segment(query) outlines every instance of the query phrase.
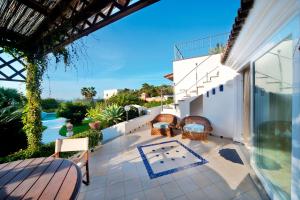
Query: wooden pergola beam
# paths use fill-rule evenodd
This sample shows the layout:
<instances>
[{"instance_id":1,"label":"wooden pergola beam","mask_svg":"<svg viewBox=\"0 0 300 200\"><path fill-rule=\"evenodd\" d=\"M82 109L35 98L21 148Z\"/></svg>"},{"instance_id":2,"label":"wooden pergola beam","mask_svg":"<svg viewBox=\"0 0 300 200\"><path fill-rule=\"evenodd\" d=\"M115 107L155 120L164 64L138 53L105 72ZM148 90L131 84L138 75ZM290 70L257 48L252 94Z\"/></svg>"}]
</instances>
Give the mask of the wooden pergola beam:
<instances>
[{"instance_id":1,"label":"wooden pergola beam","mask_svg":"<svg viewBox=\"0 0 300 200\"><path fill-rule=\"evenodd\" d=\"M27 7L32 8L32 9L37 11L42 14L46 16L47 14L48 16L49 12L47 8L43 6L39 3L36 2L38 1L28 0L18 0L18 2L19 2L27 6Z\"/></svg>"},{"instance_id":2,"label":"wooden pergola beam","mask_svg":"<svg viewBox=\"0 0 300 200\"><path fill-rule=\"evenodd\" d=\"M6 28L0 27L0 31L1 33L0 37L4 37L9 39L13 41L21 41L27 38L22 35L13 31L5 29Z\"/></svg>"},{"instance_id":3,"label":"wooden pergola beam","mask_svg":"<svg viewBox=\"0 0 300 200\"><path fill-rule=\"evenodd\" d=\"M86 20L94 14L99 12L103 9L110 3L112 3L113 0L105 0L97 1L99 0L94 0L94 1L79 12L75 14L74 15L74 16L69 19L67 19L64 21L62 23L58 28L50 32L45 36L41 36L38 38L43 38L42 40L43 42L48 41L52 42L52 38L56 38L58 36L62 34L60 33L66 33L73 28L77 28L78 24Z\"/></svg>"},{"instance_id":4,"label":"wooden pergola beam","mask_svg":"<svg viewBox=\"0 0 300 200\"><path fill-rule=\"evenodd\" d=\"M55 24L55 23L59 17L61 17L63 11L65 11L71 2L75 0L62 0L57 3L57 4L48 15L47 17L39 27L37 31L33 34L29 40L30 42L33 41L39 40L45 36L43 35L49 31L50 30L48 30L51 25Z\"/></svg>"},{"instance_id":5,"label":"wooden pergola beam","mask_svg":"<svg viewBox=\"0 0 300 200\"><path fill-rule=\"evenodd\" d=\"M81 37L86 36L91 33L110 24L135 12L149 5L159 1L160 0L141 0L129 6L125 7L118 12L114 13L114 14L109 16L105 16L103 13L99 12L99 15L104 19L100 21L100 22L92 24L90 27L83 30L81 30L76 34L73 35L69 38L62 42L58 45L54 47L54 50L62 47L67 45Z\"/></svg>"},{"instance_id":6,"label":"wooden pergola beam","mask_svg":"<svg viewBox=\"0 0 300 200\"><path fill-rule=\"evenodd\" d=\"M66 45L81 37L85 36L138 10L159 1L160 0L138 0L129 5L134 0L53 0L53 3L43 3L48 1L26 0L14 0L0 3L1 7L0 12L0 16L9 16L3 19L5 26L0 27L0 45L6 47L17 48L33 58L37 58ZM16 15L11 13L20 12Z\"/></svg>"}]
</instances>

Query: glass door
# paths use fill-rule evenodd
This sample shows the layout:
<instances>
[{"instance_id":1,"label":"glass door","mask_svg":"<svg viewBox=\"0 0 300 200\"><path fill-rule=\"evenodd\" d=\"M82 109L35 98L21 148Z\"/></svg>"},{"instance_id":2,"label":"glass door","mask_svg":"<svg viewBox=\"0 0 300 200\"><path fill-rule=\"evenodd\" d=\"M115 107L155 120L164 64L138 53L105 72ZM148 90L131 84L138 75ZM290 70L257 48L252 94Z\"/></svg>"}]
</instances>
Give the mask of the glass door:
<instances>
[{"instance_id":1,"label":"glass door","mask_svg":"<svg viewBox=\"0 0 300 200\"><path fill-rule=\"evenodd\" d=\"M264 178L268 185L280 199L291 199L291 152L292 130L292 97L293 91L292 87L293 79L293 41L291 36L286 38L265 54L254 62L254 97L253 134L254 160L256 167Z\"/></svg>"}]
</instances>

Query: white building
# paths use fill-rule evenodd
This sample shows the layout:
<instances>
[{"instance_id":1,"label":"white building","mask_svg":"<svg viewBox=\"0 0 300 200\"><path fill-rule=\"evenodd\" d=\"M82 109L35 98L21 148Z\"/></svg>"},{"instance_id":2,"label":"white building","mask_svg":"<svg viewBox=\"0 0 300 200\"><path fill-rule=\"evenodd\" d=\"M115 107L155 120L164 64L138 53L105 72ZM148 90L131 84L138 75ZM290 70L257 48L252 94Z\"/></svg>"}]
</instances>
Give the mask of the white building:
<instances>
[{"instance_id":1,"label":"white building","mask_svg":"<svg viewBox=\"0 0 300 200\"><path fill-rule=\"evenodd\" d=\"M213 135L226 137L242 143L249 149L251 166L271 199L287 199L300 200L300 70L300 0L243 0L234 24L224 53L190 58L186 58L181 52L176 52L177 59L173 63L173 72L175 109L163 111L175 114L180 118L191 115L199 115L209 118L214 128Z\"/></svg>"},{"instance_id":2,"label":"white building","mask_svg":"<svg viewBox=\"0 0 300 200\"><path fill-rule=\"evenodd\" d=\"M105 100L113 96L114 95L119 94L117 93L121 90L117 89L110 89L108 90L104 90L103 93L103 97Z\"/></svg>"}]
</instances>

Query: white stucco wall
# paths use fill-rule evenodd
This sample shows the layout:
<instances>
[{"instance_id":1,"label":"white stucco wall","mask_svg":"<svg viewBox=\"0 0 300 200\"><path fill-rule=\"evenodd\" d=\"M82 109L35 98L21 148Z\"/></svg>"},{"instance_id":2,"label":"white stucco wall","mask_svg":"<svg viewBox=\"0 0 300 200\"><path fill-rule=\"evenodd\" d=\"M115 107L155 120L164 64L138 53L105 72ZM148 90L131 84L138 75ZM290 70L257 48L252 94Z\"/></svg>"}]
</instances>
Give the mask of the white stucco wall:
<instances>
[{"instance_id":1,"label":"white stucco wall","mask_svg":"<svg viewBox=\"0 0 300 200\"><path fill-rule=\"evenodd\" d=\"M255 57L257 58L261 56L261 52L266 51L271 48L275 44L269 41L275 34L279 32L281 28L289 22L289 20L299 14L300 10L300 5L299 0L260 0L255 2L237 39L234 46L232 48L225 65L230 67L239 71L248 64L249 60Z\"/></svg>"},{"instance_id":2,"label":"white stucco wall","mask_svg":"<svg viewBox=\"0 0 300 200\"><path fill-rule=\"evenodd\" d=\"M209 56L205 56L183 60L177 61L173 63L174 84L175 98L175 102L177 103L188 96L194 97L203 94L207 91L214 87L216 87L220 84L226 83L227 81L232 79L236 76L237 72L230 68L225 66L220 63L220 54ZM185 113L189 114L189 111L180 115L184 116ZM196 87L196 81L198 87ZM208 80L210 82L205 82ZM198 67L195 65L198 64Z\"/></svg>"},{"instance_id":3,"label":"white stucco wall","mask_svg":"<svg viewBox=\"0 0 300 200\"><path fill-rule=\"evenodd\" d=\"M248 63L252 63L259 58L289 35L292 33L294 38L293 42L294 48L294 56L293 60L294 64L293 74L294 78L293 83L293 105L292 150L292 158L291 177L292 181L291 188L291 199L296 200L300 200L300 147L300 139L299 135L300 127L300 107L300 85L299 81L300 65L300 53L298 49L300 44L299 42L300 34L300 0L286 0L282 1L278 0L262 0L260 1L256 1L245 23L243 28L238 37L230 53L226 62L226 65L236 70L241 71ZM256 169L254 161L252 159L252 166L263 184L271 199L280 199L271 187L269 187L266 180L260 172ZM253 118L253 112L251 114L251 118ZM253 101L251 106L253 110ZM270 88L270 92L274 89ZM254 66L252 65L252 72Z\"/></svg>"},{"instance_id":4,"label":"white stucco wall","mask_svg":"<svg viewBox=\"0 0 300 200\"><path fill-rule=\"evenodd\" d=\"M216 92L214 96L210 90L208 98L205 94L203 97L203 116L207 118L211 121L214 130L213 135L221 136L229 138L233 138L235 130L234 130L236 118L235 110L234 89L234 81L232 80L224 84L224 91L220 93L219 88L215 88Z\"/></svg>"},{"instance_id":5,"label":"white stucco wall","mask_svg":"<svg viewBox=\"0 0 300 200\"><path fill-rule=\"evenodd\" d=\"M176 101L186 95L181 91L191 87L192 85L196 83L196 73L199 80L206 75L206 73L210 71L216 67L221 65L220 62L220 54L217 54L210 57L209 56L205 56L187 59L173 62L173 72L175 88L174 87L175 97L175 101L178 102ZM197 69L197 70L192 71L188 76L187 74L196 67L196 64L199 64L202 63ZM184 80L180 80L184 78Z\"/></svg>"},{"instance_id":6,"label":"white stucco wall","mask_svg":"<svg viewBox=\"0 0 300 200\"><path fill-rule=\"evenodd\" d=\"M195 116L199 115L202 116L203 114L203 95L202 95L198 97L190 103L190 115L195 115Z\"/></svg>"},{"instance_id":7,"label":"white stucco wall","mask_svg":"<svg viewBox=\"0 0 300 200\"><path fill-rule=\"evenodd\" d=\"M147 114L143 116L123 122L120 123L102 130L103 136L103 142L106 142L119 136L124 135L131 133L137 129L147 125L147 123L154 119L157 115L161 113L161 108L160 106L158 107L151 108L147 110Z\"/></svg>"},{"instance_id":8,"label":"white stucco wall","mask_svg":"<svg viewBox=\"0 0 300 200\"><path fill-rule=\"evenodd\" d=\"M117 89L110 89L108 90L104 90L103 93L103 98L106 99L110 98L111 96L115 95L120 91Z\"/></svg>"},{"instance_id":9,"label":"white stucco wall","mask_svg":"<svg viewBox=\"0 0 300 200\"><path fill-rule=\"evenodd\" d=\"M173 69L175 88L174 86L175 94L175 102L177 102L179 108L176 115L181 118L192 115L198 115L206 117L211 121L215 130L214 133L216 135L234 139L234 140L241 141L241 130L236 126L237 118L240 117L236 110L238 110L236 102L237 90L237 84L234 79L238 76L238 73L230 68L225 66L220 63L220 54L209 56L205 56L183 60L177 61L173 63ZM204 87L198 89L198 93L188 93L191 97L185 98L186 94L181 91L189 88L196 83L196 75L199 80L211 71L208 77L214 76L218 73L218 77L211 78L211 82L203 84L202 82L206 81L206 77L201 81L199 81L198 86L203 85ZM219 93L219 87L222 83L224 86L224 92ZM212 95L212 89L216 87L216 94ZM206 98L206 91L210 91L210 97ZM197 66L195 65L201 63L197 70L192 70ZM195 90L196 86L192 89Z\"/></svg>"}]
</instances>

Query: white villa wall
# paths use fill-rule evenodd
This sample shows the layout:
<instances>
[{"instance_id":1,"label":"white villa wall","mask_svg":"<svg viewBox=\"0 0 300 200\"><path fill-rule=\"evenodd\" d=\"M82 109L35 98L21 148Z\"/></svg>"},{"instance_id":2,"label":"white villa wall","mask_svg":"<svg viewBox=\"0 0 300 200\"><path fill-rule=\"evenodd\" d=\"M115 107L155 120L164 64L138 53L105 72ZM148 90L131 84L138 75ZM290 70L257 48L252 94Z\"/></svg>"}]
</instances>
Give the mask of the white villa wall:
<instances>
[{"instance_id":1,"label":"white villa wall","mask_svg":"<svg viewBox=\"0 0 300 200\"><path fill-rule=\"evenodd\" d=\"M194 84L196 83L196 72L199 80L208 72L215 68L216 67L221 65L220 62L220 54L215 54L217 55L214 55L209 58L209 56L205 56L188 59L173 62L173 68L174 84L179 86L174 87L175 98L175 102L177 102L177 100L182 98L182 97L186 95L180 91L190 87ZM195 70L186 77L182 82L178 83L181 79L185 77L191 70L196 67L196 64L199 64L204 61L206 61L196 70Z\"/></svg>"},{"instance_id":2,"label":"white villa wall","mask_svg":"<svg viewBox=\"0 0 300 200\"><path fill-rule=\"evenodd\" d=\"M198 115L202 116L203 114L203 95L202 95L198 97L190 103L190 115L196 115L196 116Z\"/></svg>"},{"instance_id":3,"label":"white villa wall","mask_svg":"<svg viewBox=\"0 0 300 200\"><path fill-rule=\"evenodd\" d=\"M174 85L175 97L175 103L177 103L188 96L197 96L203 94L214 87L216 87L220 84L225 84L228 80L232 80L237 74L236 71L230 68L225 66L220 63L220 54L215 54L217 55L205 56L177 61L173 62ZM211 82L208 83L202 83L208 80L207 79ZM201 64L196 68L195 70L196 64ZM198 90L196 87L196 79L197 81ZM201 88L198 86L204 86ZM189 90L186 92L183 90ZM189 114L189 111L186 113Z\"/></svg>"},{"instance_id":4,"label":"white villa wall","mask_svg":"<svg viewBox=\"0 0 300 200\"><path fill-rule=\"evenodd\" d=\"M178 107L174 106L176 105L171 104L170 105L164 106L163 111L162 109L161 114L171 114L177 116L179 118L180 116L178 114L178 109L179 111Z\"/></svg>"},{"instance_id":5,"label":"white villa wall","mask_svg":"<svg viewBox=\"0 0 300 200\"><path fill-rule=\"evenodd\" d=\"M106 142L110 140L119 136L128 134L141 127L147 125L147 123L154 119L157 115L161 113L161 108L160 106L158 107L151 108L147 110L147 115L144 115L140 117L132 119L128 121L122 122L113 126L107 128L102 130L103 136L103 142Z\"/></svg>"},{"instance_id":6,"label":"white villa wall","mask_svg":"<svg viewBox=\"0 0 300 200\"><path fill-rule=\"evenodd\" d=\"M187 116L188 116L192 115L190 113L190 105L191 101L192 101L196 98L198 97L192 97L184 101L179 101L178 104L178 109L177 114L178 112L177 116L180 118L183 118Z\"/></svg>"},{"instance_id":7,"label":"white villa wall","mask_svg":"<svg viewBox=\"0 0 300 200\"><path fill-rule=\"evenodd\" d=\"M125 134L128 134L145 125L152 120L159 114L161 113L161 107L159 106L157 107L151 108L147 110L147 115L144 115L140 117L133 119L132 119L125 123Z\"/></svg>"},{"instance_id":8,"label":"white villa wall","mask_svg":"<svg viewBox=\"0 0 300 200\"><path fill-rule=\"evenodd\" d=\"M249 60L260 57L262 52L264 52L271 48L275 44L269 41L276 33L294 17L298 15L300 11L300 5L299 0L261 0L259 1L255 1L253 8L252 8L248 17L230 53L226 62L226 66L228 66L238 71L242 70L242 68L248 64Z\"/></svg>"},{"instance_id":9,"label":"white villa wall","mask_svg":"<svg viewBox=\"0 0 300 200\"><path fill-rule=\"evenodd\" d=\"M125 122L123 122L115 125L102 130L103 138L102 142L106 142L117 137L122 136L120 135L125 135Z\"/></svg>"},{"instance_id":10,"label":"white villa wall","mask_svg":"<svg viewBox=\"0 0 300 200\"><path fill-rule=\"evenodd\" d=\"M120 91L117 89L112 89L108 90L104 90L103 93L103 98L106 99L110 98L111 96L115 95Z\"/></svg>"},{"instance_id":11,"label":"white villa wall","mask_svg":"<svg viewBox=\"0 0 300 200\"><path fill-rule=\"evenodd\" d=\"M262 56L266 52L280 42L291 33L293 34L295 38L300 38L300 0L286 0L282 1L278 0L262 0L260 1L255 1L254 5L230 53L226 62L226 65L238 71L242 71L244 67L251 63L251 70L253 73L254 67L253 62ZM299 81L300 65L300 52L297 50L300 44L299 39L295 39L293 44L294 48L293 90L293 103L292 148L292 170L291 177L292 181L291 188L291 199L296 200L300 200L300 139L299 135L300 127L300 110L299 106L300 98L300 85ZM271 199L278 199L273 190L268 184L266 180L256 167L252 158L252 166L256 172L257 176L259 177ZM253 118L253 112L251 112L251 120ZM240 102L242 102L242 96L240 96ZM251 121L251 127L253 127L253 121ZM253 101L251 107L253 111Z\"/></svg>"},{"instance_id":12,"label":"white villa wall","mask_svg":"<svg viewBox=\"0 0 300 200\"><path fill-rule=\"evenodd\" d=\"M216 92L214 96L210 90L208 98L205 94L203 100L203 116L207 118L211 121L214 130L213 135L221 136L229 138L233 138L235 130L234 129L236 121L236 116L234 110L235 110L234 91L234 81L231 80L224 85L224 92L219 91L219 88L216 88Z\"/></svg>"},{"instance_id":13,"label":"white villa wall","mask_svg":"<svg viewBox=\"0 0 300 200\"><path fill-rule=\"evenodd\" d=\"M241 123L237 124L240 120L240 114L236 111L240 108L236 101L236 96L239 92L238 81L238 73L230 68L225 66L220 63L220 54L209 56L205 56L183 60L175 61L173 65L175 100L178 104L178 109L175 114L180 118L192 115L198 115L206 117L210 120L214 128L214 134L220 136L231 138L237 141L241 142ZM192 97L183 97L187 95L181 91L189 88L196 83L196 75L199 80L214 69L217 69L207 77L214 76L219 72L218 77L212 78L210 83L201 83L207 79L205 77L202 81L198 82L198 86L203 84L204 88L198 89L198 93L187 93ZM219 92L219 87L222 83L224 86L224 92ZM216 94L212 95L212 89L216 87ZM211 92L209 98L205 97L207 91ZM201 64L196 70L193 70L199 62ZM182 82L177 83L182 80Z\"/></svg>"}]
</instances>

